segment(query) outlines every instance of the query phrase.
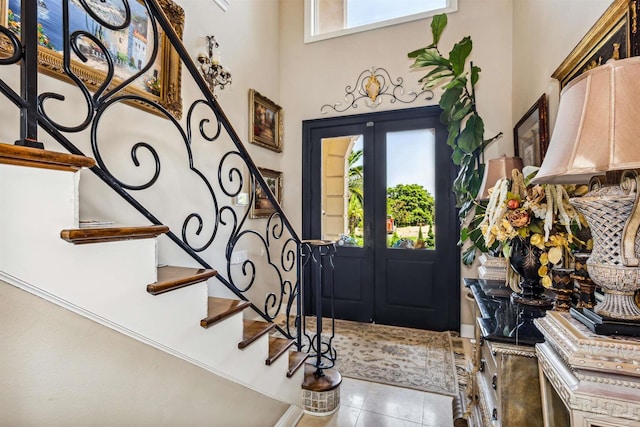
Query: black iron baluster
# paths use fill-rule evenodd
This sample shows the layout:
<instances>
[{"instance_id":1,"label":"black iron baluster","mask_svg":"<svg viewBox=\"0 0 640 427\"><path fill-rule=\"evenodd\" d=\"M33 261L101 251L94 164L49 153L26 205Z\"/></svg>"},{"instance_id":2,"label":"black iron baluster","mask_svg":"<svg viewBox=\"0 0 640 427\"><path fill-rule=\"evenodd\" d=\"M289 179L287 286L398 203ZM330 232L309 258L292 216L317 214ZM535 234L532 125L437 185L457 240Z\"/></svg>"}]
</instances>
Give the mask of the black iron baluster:
<instances>
[{"instance_id":1,"label":"black iron baluster","mask_svg":"<svg viewBox=\"0 0 640 427\"><path fill-rule=\"evenodd\" d=\"M23 49L23 53L22 60L20 64L21 74L20 86L21 96L25 102L20 108L20 140L15 141L15 145L44 149L44 145L38 141L37 130L38 121L37 116L38 92L37 80L38 68L38 57L37 8L32 2L21 1L21 37Z\"/></svg>"},{"instance_id":2,"label":"black iron baluster","mask_svg":"<svg viewBox=\"0 0 640 427\"><path fill-rule=\"evenodd\" d=\"M334 310L333 303L333 263L332 259L335 253L335 242L322 240L307 240L302 242L307 250L307 258L305 264L310 261L313 293L315 298L315 303L316 333L312 338L307 335L310 341L309 350L315 350L315 353L310 356L315 359L313 365L316 369L313 376L320 377L324 376L323 370L331 368L335 365L336 357L336 351L332 346L332 342L335 335ZM322 293L323 281L328 272L331 274L331 337L324 343L322 338L323 326L322 322L323 318L322 309ZM327 261L323 261L325 257Z\"/></svg>"}]
</instances>

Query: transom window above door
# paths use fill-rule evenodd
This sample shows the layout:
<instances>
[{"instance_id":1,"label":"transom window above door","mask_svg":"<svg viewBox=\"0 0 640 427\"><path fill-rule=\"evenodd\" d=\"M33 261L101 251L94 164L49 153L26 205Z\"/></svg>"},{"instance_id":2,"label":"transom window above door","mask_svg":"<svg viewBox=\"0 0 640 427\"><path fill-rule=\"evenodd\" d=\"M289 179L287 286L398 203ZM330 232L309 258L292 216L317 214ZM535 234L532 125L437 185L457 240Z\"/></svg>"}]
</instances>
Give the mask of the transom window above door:
<instances>
[{"instance_id":1,"label":"transom window above door","mask_svg":"<svg viewBox=\"0 0 640 427\"><path fill-rule=\"evenodd\" d=\"M406 22L425 18L441 13L448 13L457 11L457 0L319 0L305 0L305 42L307 43Z\"/></svg>"}]
</instances>

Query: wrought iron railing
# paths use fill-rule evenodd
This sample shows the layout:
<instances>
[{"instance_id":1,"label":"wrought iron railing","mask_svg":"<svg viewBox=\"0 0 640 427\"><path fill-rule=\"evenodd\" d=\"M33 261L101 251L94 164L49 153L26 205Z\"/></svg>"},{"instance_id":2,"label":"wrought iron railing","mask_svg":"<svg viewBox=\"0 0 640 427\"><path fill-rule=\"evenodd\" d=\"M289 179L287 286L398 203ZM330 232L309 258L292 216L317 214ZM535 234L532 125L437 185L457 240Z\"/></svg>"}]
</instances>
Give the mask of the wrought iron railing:
<instances>
[{"instance_id":1,"label":"wrought iron railing","mask_svg":"<svg viewBox=\"0 0 640 427\"><path fill-rule=\"evenodd\" d=\"M161 154L148 139L154 137L147 132L130 148L131 161L136 168L141 166L141 159L153 158L152 174L142 182L131 183L126 173L121 172L121 164L113 165L102 152L103 136L99 129L104 116L124 103L140 106L166 119L179 135L178 143L185 151L189 173L205 186L211 212L190 212L178 223L164 223L172 229L166 236L204 268L216 268L217 261L206 261L201 253L213 246L222 248L226 265L216 277L239 298L246 300L260 276L269 277L272 285L259 303L253 295L250 307L266 320L273 321L277 316L286 315L286 323L278 326L279 331L290 338L296 337L299 349L302 342L298 326L301 307L301 243L294 229L216 99L210 91L181 41L181 34L184 16L181 8L168 0L111 0L62 0L60 28L63 49L56 53L47 48L49 40L39 20L50 2L22 0L19 11L10 11L8 26L0 26L0 64L20 71L20 94L5 80L0 78L0 90L20 111L20 138L15 144L40 147L38 131L42 129L72 154L89 155L97 160L91 171L153 224L162 224L163 207L147 207L135 197L162 184ZM64 123L55 117L56 106L65 101L64 94L38 91L38 64L43 69L61 75L80 91L83 101L74 105L81 112L75 123ZM161 52L160 38L165 36L174 51L162 50L168 57L164 61L180 60L172 65L174 74L166 78L181 78L181 63L200 94L185 107L186 115L182 124L180 87L173 82L160 82L158 76L146 77ZM216 168L217 181L208 179L209 171L197 167L193 147L195 140L219 144L226 132L232 147L220 154ZM249 221L255 191L248 191L248 204L234 203L234 199L251 188L252 182L260 186L275 210L266 220ZM125 51L117 51L105 35L109 31L130 37L129 43L121 37L119 49L123 49L137 37L143 40L153 39L143 60L137 64ZM70 16L79 11L84 15L86 29L71 29ZM98 58L104 69L104 73L94 73L81 66L92 58ZM89 133L91 153L84 153L72 140ZM249 256L238 264L231 264L235 249L249 247ZM129 63L134 65L126 77L118 76L118 66ZM141 9L147 14L146 27L140 27L139 13ZM146 83L151 94L135 87L141 79ZM180 200L170 200L172 207L181 204ZM208 237L200 234L206 229L210 230ZM265 227L260 230L255 228L256 223ZM252 256L259 250L258 258Z\"/></svg>"}]
</instances>

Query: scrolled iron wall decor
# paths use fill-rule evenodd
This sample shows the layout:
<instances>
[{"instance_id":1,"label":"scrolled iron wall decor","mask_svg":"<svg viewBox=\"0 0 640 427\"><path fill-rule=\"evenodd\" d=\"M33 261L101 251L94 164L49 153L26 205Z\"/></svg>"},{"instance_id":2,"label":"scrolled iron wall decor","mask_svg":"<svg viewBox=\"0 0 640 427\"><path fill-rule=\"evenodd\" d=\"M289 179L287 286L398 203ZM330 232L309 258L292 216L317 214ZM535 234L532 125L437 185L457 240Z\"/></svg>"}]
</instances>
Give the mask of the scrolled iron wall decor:
<instances>
[{"instance_id":1,"label":"scrolled iron wall decor","mask_svg":"<svg viewBox=\"0 0 640 427\"><path fill-rule=\"evenodd\" d=\"M371 109L375 109L382 104L383 97L390 97L389 103L399 102L407 104L413 102L426 93L425 101L433 99L433 92L427 89L418 93L411 91L405 94L405 90L403 86L403 80L400 76L394 82L388 71L383 68L379 68L372 67L368 70L365 70L361 72L354 86L349 85L345 87L345 92L344 103L339 102L332 104L326 104L321 107L321 114L329 113L329 108L341 113L351 108L358 108L358 101L363 100L365 105Z\"/></svg>"}]
</instances>

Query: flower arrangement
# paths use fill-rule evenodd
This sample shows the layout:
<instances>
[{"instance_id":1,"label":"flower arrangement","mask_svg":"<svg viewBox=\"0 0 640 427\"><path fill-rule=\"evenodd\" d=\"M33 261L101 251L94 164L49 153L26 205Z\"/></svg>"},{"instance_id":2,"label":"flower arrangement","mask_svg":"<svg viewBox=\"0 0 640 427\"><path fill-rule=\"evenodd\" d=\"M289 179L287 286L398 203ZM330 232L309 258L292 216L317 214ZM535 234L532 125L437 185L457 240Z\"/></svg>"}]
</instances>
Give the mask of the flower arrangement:
<instances>
[{"instance_id":1,"label":"flower arrangement","mask_svg":"<svg viewBox=\"0 0 640 427\"><path fill-rule=\"evenodd\" d=\"M514 169L512 173L512 179L502 179L497 182L493 190L480 226L487 248L501 249L508 260L512 243L515 238L527 239L534 246L541 250L540 261L541 267L537 270L543 286L551 287L550 268L561 263L565 267L569 265L572 249L588 248L590 241L583 241L576 237L575 232L586 225L586 221L569 203L569 197L582 195L588 191L586 186L569 186L548 184L544 185L527 185L521 172Z\"/></svg>"}]
</instances>

